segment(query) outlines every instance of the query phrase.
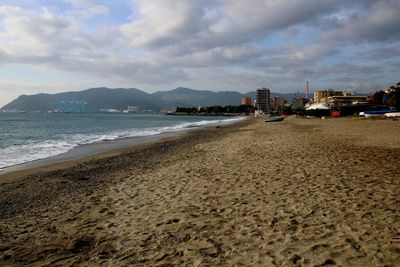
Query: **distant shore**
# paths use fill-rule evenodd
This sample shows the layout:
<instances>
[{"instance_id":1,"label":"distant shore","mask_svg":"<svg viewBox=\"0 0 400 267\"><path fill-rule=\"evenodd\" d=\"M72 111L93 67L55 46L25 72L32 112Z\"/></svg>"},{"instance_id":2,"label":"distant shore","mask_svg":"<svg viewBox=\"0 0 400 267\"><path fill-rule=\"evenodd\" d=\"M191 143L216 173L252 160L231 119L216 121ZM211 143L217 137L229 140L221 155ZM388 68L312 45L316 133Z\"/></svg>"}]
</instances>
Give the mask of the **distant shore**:
<instances>
[{"instance_id":1,"label":"distant shore","mask_svg":"<svg viewBox=\"0 0 400 267\"><path fill-rule=\"evenodd\" d=\"M276 266L307 265L376 266L395 265L400 257L399 246L400 233L398 193L400 189L398 164L400 157L399 122L390 120L367 120L359 118L313 119L289 117L282 122L269 124L260 119L251 119L234 124L197 130L183 135L100 155L53 168L43 168L28 176L22 173L0 187L0 265L138 265L142 266L165 265L221 266L244 265Z\"/></svg>"}]
</instances>

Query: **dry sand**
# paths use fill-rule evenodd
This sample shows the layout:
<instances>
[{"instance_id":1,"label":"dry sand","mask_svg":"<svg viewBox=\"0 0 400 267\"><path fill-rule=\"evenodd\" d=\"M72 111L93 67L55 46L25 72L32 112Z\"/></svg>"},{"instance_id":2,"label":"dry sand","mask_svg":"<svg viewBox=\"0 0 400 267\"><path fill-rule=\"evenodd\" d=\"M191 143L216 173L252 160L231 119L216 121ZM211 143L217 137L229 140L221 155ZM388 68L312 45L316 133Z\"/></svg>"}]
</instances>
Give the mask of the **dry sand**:
<instances>
[{"instance_id":1,"label":"dry sand","mask_svg":"<svg viewBox=\"0 0 400 267\"><path fill-rule=\"evenodd\" d=\"M389 120L367 120L355 118L312 120L291 117L281 123L265 123L261 120L252 120L236 125L198 131L178 139L159 142L100 158L88 160L64 169L57 169L13 180L0 186L0 265L46 265L175 266L400 266L400 122Z\"/></svg>"}]
</instances>

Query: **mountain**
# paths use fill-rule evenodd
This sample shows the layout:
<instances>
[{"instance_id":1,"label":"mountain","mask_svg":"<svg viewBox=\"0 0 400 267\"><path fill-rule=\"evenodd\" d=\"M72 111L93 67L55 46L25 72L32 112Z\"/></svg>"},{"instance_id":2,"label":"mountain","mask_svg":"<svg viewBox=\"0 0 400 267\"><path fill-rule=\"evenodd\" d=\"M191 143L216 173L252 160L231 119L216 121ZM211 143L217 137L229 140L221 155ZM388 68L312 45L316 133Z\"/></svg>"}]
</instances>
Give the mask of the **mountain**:
<instances>
[{"instance_id":1,"label":"mountain","mask_svg":"<svg viewBox=\"0 0 400 267\"><path fill-rule=\"evenodd\" d=\"M69 92L54 94L50 94L22 95L2 108L2 110L18 110L30 112L45 112L49 110L55 110L79 112L96 112L100 109L114 109L123 110L130 106L138 106L140 111L150 110L157 111L164 109L173 109L177 107L208 106L221 105L219 106L236 105L240 105L242 96L249 96L254 100L256 92L249 92L244 95L233 91L226 91L216 92L205 90L195 90L181 87L168 91L160 91L150 94L134 88L126 89L121 88L113 89L101 87L103 88L93 88L77 92ZM299 96L304 97L304 94L283 94L271 92L271 97L276 96L283 96L287 101L291 102L294 97Z\"/></svg>"},{"instance_id":2,"label":"mountain","mask_svg":"<svg viewBox=\"0 0 400 267\"><path fill-rule=\"evenodd\" d=\"M192 89L180 87L170 91L161 91L151 94L161 102L162 102L166 108L174 108L178 106L184 107L201 106L211 106L218 105L222 106L233 105L240 105L241 99L243 95L237 92L230 91L226 91L216 92L204 90L194 90Z\"/></svg>"},{"instance_id":3,"label":"mountain","mask_svg":"<svg viewBox=\"0 0 400 267\"><path fill-rule=\"evenodd\" d=\"M59 109L64 110L60 106L65 107L67 104L69 108L79 105L83 106L86 111L97 111L100 109L117 109L122 110L127 108L127 106L137 106L144 110L160 110L162 107L161 103L148 94L140 90L134 88L128 89L124 89L120 88L116 89L104 88L92 88L78 92L71 92L52 94L22 95L2 108L4 110L21 110L29 112L37 111L42 112L55 109Z\"/></svg>"}]
</instances>

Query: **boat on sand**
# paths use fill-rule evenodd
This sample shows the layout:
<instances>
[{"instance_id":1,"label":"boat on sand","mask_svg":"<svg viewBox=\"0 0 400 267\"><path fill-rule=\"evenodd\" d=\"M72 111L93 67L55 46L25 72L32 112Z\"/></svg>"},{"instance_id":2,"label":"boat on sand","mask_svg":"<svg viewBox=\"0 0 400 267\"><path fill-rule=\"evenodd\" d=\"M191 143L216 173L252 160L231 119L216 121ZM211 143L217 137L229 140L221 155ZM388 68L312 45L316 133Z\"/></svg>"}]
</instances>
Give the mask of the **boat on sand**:
<instances>
[{"instance_id":1,"label":"boat on sand","mask_svg":"<svg viewBox=\"0 0 400 267\"><path fill-rule=\"evenodd\" d=\"M386 110L381 110L365 111L364 113L364 117L369 118L378 117L382 117L387 115L384 114L397 113L399 112L396 110L384 109Z\"/></svg>"},{"instance_id":2,"label":"boat on sand","mask_svg":"<svg viewBox=\"0 0 400 267\"><path fill-rule=\"evenodd\" d=\"M400 117L400 112L391 112L383 114L386 116L384 117Z\"/></svg>"},{"instance_id":3,"label":"boat on sand","mask_svg":"<svg viewBox=\"0 0 400 267\"><path fill-rule=\"evenodd\" d=\"M265 121L266 122L276 122L283 121L284 119L284 117L267 117Z\"/></svg>"}]
</instances>

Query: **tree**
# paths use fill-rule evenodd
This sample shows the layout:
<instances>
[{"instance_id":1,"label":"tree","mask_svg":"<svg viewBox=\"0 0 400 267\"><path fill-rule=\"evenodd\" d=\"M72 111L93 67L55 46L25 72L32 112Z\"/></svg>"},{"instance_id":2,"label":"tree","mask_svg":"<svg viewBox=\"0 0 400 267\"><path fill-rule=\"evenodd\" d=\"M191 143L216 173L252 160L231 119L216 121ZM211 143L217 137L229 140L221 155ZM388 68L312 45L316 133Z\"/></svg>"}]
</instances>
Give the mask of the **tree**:
<instances>
[{"instance_id":1,"label":"tree","mask_svg":"<svg viewBox=\"0 0 400 267\"><path fill-rule=\"evenodd\" d=\"M393 108L400 109L400 90L395 90L397 91L392 92L389 94L389 98L387 104L388 106Z\"/></svg>"},{"instance_id":2,"label":"tree","mask_svg":"<svg viewBox=\"0 0 400 267\"><path fill-rule=\"evenodd\" d=\"M374 93L371 98L371 103L374 105L383 105L383 100L385 93L382 91L378 91Z\"/></svg>"}]
</instances>

